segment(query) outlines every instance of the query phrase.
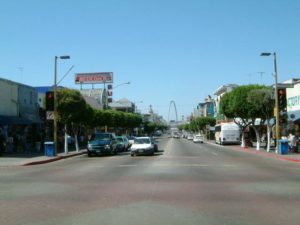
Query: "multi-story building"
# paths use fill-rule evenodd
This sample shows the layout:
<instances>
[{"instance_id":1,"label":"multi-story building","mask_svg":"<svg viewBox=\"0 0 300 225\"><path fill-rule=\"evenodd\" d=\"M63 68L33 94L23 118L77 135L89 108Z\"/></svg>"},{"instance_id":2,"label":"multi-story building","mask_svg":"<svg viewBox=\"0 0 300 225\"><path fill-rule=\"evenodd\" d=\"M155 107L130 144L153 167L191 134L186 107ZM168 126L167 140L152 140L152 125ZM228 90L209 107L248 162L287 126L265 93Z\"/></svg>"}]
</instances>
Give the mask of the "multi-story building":
<instances>
[{"instance_id":1,"label":"multi-story building","mask_svg":"<svg viewBox=\"0 0 300 225\"><path fill-rule=\"evenodd\" d=\"M37 90L33 87L15 82L1 78L0 79L0 125L22 124L26 124L41 123L39 116L39 108L37 96Z\"/></svg>"},{"instance_id":2,"label":"multi-story building","mask_svg":"<svg viewBox=\"0 0 300 225\"><path fill-rule=\"evenodd\" d=\"M214 117L214 101L209 94L205 99L203 103L199 103L195 109L194 108L193 118L202 117Z\"/></svg>"},{"instance_id":3,"label":"multi-story building","mask_svg":"<svg viewBox=\"0 0 300 225\"><path fill-rule=\"evenodd\" d=\"M112 109L125 112L129 112L134 113L135 111L135 104L127 99L125 98L118 100L114 102L108 104L108 106Z\"/></svg>"},{"instance_id":4,"label":"multi-story building","mask_svg":"<svg viewBox=\"0 0 300 225\"><path fill-rule=\"evenodd\" d=\"M288 83L292 84L292 86L286 88L287 111L288 120L289 126L289 130L291 131L298 132L299 136L300 134L300 78L296 79L296 78L289 80L283 83Z\"/></svg>"},{"instance_id":5,"label":"multi-story building","mask_svg":"<svg viewBox=\"0 0 300 225\"><path fill-rule=\"evenodd\" d=\"M8 80L6 79L0 78L0 126L4 133L5 137L7 141L7 147L6 151L10 152L17 151L27 151L30 149L34 148L35 144L39 143L35 149L40 151L40 141L42 140L41 133L41 129L42 121L40 120L39 113L38 97L37 90L33 87Z\"/></svg>"},{"instance_id":6,"label":"multi-story building","mask_svg":"<svg viewBox=\"0 0 300 225\"><path fill-rule=\"evenodd\" d=\"M98 109L102 109L109 104L107 101L107 91L104 89L82 89L80 90L79 90L81 94L85 99L88 104L89 104L94 108Z\"/></svg>"},{"instance_id":7,"label":"multi-story building","mask_svg":"<svg viewBox=\"0 0 300 225\"><path fill-rule=\"evenodd\" d=\"M224 94L231 91L235 88L239 86L235 84L226 84L228 85L223 85L218 88L214 93L215 97L214 106L214 116L216 119L217 124L223 122L221 121L226 121L227 119L220 111L221 107L220 102L221 104L221 99Z\"/></svg>"}]
</instances>

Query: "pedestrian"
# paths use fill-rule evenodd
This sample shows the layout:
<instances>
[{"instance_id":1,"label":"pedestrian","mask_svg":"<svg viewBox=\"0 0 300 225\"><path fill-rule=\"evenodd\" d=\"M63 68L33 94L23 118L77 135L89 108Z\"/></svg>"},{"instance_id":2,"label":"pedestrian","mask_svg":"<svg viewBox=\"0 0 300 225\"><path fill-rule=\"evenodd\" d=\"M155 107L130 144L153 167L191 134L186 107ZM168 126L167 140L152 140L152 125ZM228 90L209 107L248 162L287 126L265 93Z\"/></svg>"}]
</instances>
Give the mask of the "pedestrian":
<instances>
[{"instance_id":1,"label":"pedestrian","mask_svg":"<svg viewBox=\"0 0 300 225\"><path fill-rule=\"evenodd\" d=\"M2 128L0 128L0 156L4 153L5 147L5 142L6 142L4 134Z\"/></svg>"}]
</instances>

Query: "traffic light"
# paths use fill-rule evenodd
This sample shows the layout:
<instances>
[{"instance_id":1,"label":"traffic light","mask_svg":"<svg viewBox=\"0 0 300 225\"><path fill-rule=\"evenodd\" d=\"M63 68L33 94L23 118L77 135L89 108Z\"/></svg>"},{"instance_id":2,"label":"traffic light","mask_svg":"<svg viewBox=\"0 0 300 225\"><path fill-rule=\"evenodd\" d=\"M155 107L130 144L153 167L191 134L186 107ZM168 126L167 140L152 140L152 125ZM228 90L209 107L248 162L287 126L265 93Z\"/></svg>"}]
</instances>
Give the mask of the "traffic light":
<instances>
[{"instance_id":1,"label":"traffic light","mask_svg":"<svg viewBox=\"0 0 300 225\"><path fill-rule=\"evenodd\" d=\"M54 109L54 92L52 91L48 91L50 92L46 92L46 111L53 111Z\"/></svg>"},{"instance_id":2,"label":"traffic light","mask_svg":"<svg viewBox=\"0 0 300 225\"><path fill-rule=\"evenodd\" d=\"M284 89L279 89L278 92L278 100L279 112L285 112L286 110L287 105L286 94L286 90Z\"/></svg>"},{"instance_id":3,"label":"traffic light","mask_svg":"<svg viewBox=\"0 0 300 225\"><path fill-rule=\"evenodd\" d=\"M286 93L286 89L279 89L278 92L278 100L279 116L279 122L282 123L286 123L287 117L287 106Z\"/></svg>"}]
</instances>

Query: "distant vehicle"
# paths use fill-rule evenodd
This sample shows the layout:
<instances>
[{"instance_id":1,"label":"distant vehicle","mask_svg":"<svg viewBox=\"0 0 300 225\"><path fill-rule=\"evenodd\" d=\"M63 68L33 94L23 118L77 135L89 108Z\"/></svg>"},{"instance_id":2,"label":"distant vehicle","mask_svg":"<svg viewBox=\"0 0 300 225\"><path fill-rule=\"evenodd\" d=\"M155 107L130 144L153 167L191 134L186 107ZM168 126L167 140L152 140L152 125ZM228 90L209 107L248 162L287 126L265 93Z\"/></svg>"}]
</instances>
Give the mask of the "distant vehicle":
<instances>
[{"instance_id":1,"label":"distant vehicle","mask_svg":"<svg viewBox=\"0 0 300 225\"><path fill-rule=\"evenodd\" d=\"M196 143L203 143L204 142L204 138L203 135L195 135L193 139L193 142Z\"/></svg>"},{"instance_id":2,"label":"distant vehicle","mask_svg":"<svg viewBox=\"0 0 300 225\"><path fill-rule=\"evenodd\" d=\"M162 134L163 133L159 130L158 130L154 132L154 136L160 137Z\"/></svg>"},{"instance_id":3,"label":"distant vehicle","mask_svg":"<svg viewBox=\"0 0 300 225\"><path fill-rule=\"evenodd\" d=\"M173 127L170 129L171 137L175 138L179 138L180 137L179 133L179 129L177 127Z\"/></svg>"},{"instance_id":4,"label":"distant vehicle","mask_svg":"<svg viewBox=\"0 0 300 225\"><path fill-rule=\"evenodd\" d=\"M173 138L180 138L180 134L176 132L174 133L173 134Z\"/></svg>"},{"instance_id":5,"label":"distant vehicle","mask_svg":"<svg viewBox=\"0 0 300 225\"><path fill-rule=\"evenodd\" d=\"M188 134L187 136L187 140L193 140L194 137L193 134Z\"/></svg>"},{"instance_id":6,"label":"distant vehicle","mask_svg":"<svg viewBox=\"0 0 300 225\"><path fill-rule=\"evenodd\" d=\"M152 142L150 137L136 137L133 144L130 148L131 156L144 155L154 155L154 146Z\"/></svg>"},{"instance_id":7,"label":"distant vehicle","mask_svg":"<svg viewBox=\"0 0 300 225\"><path fill-rule=\"evenodd\" d=\"M117 141L117 150L118 152L127 151L129 147L130 146L129 141L126 136L118 136L116 137Z\"/></svg>"},{"instance_id":8,"label":"distant vehicle","mask_svg":"<svg viewBox=\"0 0 300 225\"><path fill-rule=\"evenodd\" d=\"M91 138L88 142L87 148L88 156L90 157L94 155L113 155L117 154L117 141L115 135L112 133L94 133Z\"/></svg>"},{"instance_id":9,"label":"distant vehicle","mask_svg":"<svg viewBox=\"0 0 300 225\"><path fill-rule=\"evenodd\" d=\"M221 145L226 144L240 144L240 129L238 125L233 122L229 123L222 123L215 126L215 139L216 143Z\"/></svg>"}]
</instances>

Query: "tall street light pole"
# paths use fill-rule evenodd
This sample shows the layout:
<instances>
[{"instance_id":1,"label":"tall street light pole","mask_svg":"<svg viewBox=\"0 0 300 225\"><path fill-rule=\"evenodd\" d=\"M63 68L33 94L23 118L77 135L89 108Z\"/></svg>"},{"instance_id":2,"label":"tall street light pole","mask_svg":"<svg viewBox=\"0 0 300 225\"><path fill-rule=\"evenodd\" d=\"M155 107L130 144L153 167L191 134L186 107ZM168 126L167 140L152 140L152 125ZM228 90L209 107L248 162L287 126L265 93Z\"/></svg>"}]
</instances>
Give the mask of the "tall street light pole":
<instances>
[{"instance_id":1,"label":"tall street light pole","mask_svg":"<svg viewBox=\"0 0 300 225\"><path fill-rule=\"evenodd\" d=\"M261 53L261 56L268 56L273 55L274 57L274 67L275 75L274 73L275 81L275 110L274 108L275 114L275 123L276 141L276 153L278 153L278 147L280 136L280 131L279 114L279 110L278 93L278 80L277 63L277 59L276 52L272 53L266 52L268 53Z\"/></svg>"},{"instance_id":2,"label":"tall street light pole","mask_svg":"<svg viewBox=\"0 0 300 225\"><path fill-rule=\"evenodd\" d=\"M60 59L70 59L70 56L55 56L54 69L54 86L53 90L54 94L54 129L53 127L54 133L53 132L54 142L54 155L57 155L58 149L57 129L57 122L58 118L57 107L57 60Z\"/></svg>"},{"instance_id":3,"label":"tall street light pole","mask_svg":"<svg viewBox=\"0 0 300 225\"><path fill-rule=\"evenodd\" d=\"M130 82L126 82L119 84L112 88L115 89L120 86L123 85L128 84L129 86Z\"/></svg>"}]
</instances>

